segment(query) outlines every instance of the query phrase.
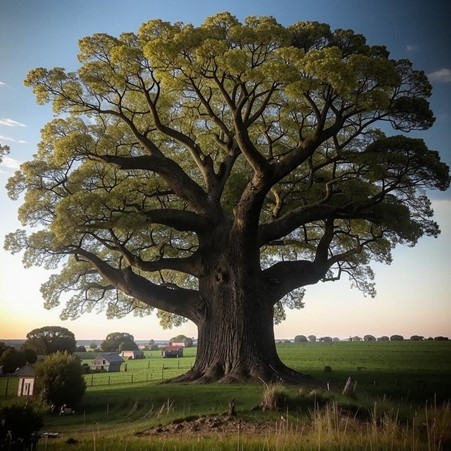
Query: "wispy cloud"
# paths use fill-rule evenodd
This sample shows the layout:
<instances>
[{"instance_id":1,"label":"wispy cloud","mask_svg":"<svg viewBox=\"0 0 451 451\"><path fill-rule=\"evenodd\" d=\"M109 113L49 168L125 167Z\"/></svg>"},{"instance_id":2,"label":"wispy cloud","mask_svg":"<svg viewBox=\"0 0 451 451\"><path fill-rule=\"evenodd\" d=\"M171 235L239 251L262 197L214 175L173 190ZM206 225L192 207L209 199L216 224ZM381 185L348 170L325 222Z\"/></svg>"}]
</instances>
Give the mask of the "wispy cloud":
<instances>
[{"instance_id":1,"label":"wispy cloud","mask_svg":"<svg viewBox=\"0 0 451 451\"><path fill-rule=\"evenodd\" d=\"M429 80L434 81L446 83L451 83L451 69L449 68L442 68L440 69L435 71L428 74Z\"/></svg>"},{"instance_id":2,"label":"wispy cloud","mask_svg":"<svg viewBox=\"0 0 451 451\"><path fill-rule=\"evenodd\" d=\"M409 44L407 44L406 47L407 52L410 53L416 52L418 50L418 46Z\"/></svg>"},{"instance_id":3,"label":"wispy cloud","mask_svg":"<svg viewBox=\"0 0 451 451\"><path fill-rule=\"evenodd\" d=\"M15 142L16 141L12 138L7 136L1 135L0 136L0 142L5 141L11 142Z\"/></svg>"},{"instance_id":4,"label":"wispy cloud","mask_svg":"<svg viewBox=\"0 0 451 451\"><path fill-rule=\"evenodd\" d=\"M26 127L26 125L22 123L9 118L1 118L0 121L0 125L2 125L10 127Z\"/></svg>"},{"instance_id":5,"label":"wispy cloud","mask_svg":"<svg viewBox=\"0 0 451 451\"><path fill-rule=\"evenodd\" d=\"M1 81L0 82L0 88L3 87L7 86L7 83L5 83Z\"/></svg>"},{"instance_id":6,"label":"wispy cloud","mask_svg":"<svg viewBox=\"0 0 451 451\"><path fill-rule=\"evenodd\" d=\"M11 158L7 156L3 156L5 157L2 157L2 161L0 165L2 168L10 170L17 170L20 168L21 162L15 159Z\"/></svg>"},{"instance_id":7,"label":"wispy cloud","mask_svg":"<svg viewBox=\"0 0 451 451\"><path fill-rule=\"evenodd\" d=\"M17 140L8 136L0 135L0 143L5 141L10 142L16 143L25 144L28 142L24 140Z\"/></svg>"}]
</instances>

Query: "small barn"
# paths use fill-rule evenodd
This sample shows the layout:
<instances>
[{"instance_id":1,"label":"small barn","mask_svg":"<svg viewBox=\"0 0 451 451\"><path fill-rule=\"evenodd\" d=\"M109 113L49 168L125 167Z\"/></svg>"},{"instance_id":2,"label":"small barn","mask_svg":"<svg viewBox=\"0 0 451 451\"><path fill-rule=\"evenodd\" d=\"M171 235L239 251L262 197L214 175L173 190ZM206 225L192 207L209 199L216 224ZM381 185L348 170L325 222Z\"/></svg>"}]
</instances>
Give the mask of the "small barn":
<instances>
[{"instance_id":1,"label":"small barn","mask_svg":"<svg viewBox=\"0 0 451 451\"><path fill-rule=\"evenodd\" d=\"M17 396L33 396L36 376L33 367L27 362L26 365L20 368L14 373L19 379Z\"/></svg>"},{"instance_id":2,"label":"small barn","mask_svg":"<svg viewBox=\"0 0 451 451\"><path fill-rule=\"evenodd\" d=\"M120 371L122 363L124 363L123 359L120 355L115 352L107 352L98 355L94 360L91 365L91 370L95 371L118 372Z\"/></svg>"},{"instance_id":3,"label":"small barn","mask_svg":"<svg viewBox=\"0 0 451 451\"><path fill-rule=\"evenodd\" d=\"M143 359L145 358L144 353L142 350L125 350L121 352L120 356L124 359L132 360L137 359Z\"/></svg>"},{"instance_id":4,"label":"small barn","mask_svg":"<svg viewBox=\"0 0 451 451\"><path fill-rule=\"evenodd\" d=\"M183 357L183 350L184 348L180 346L169 345L162 348L162 356L165 358L170 358L174 357L176 358Z\"/></svg>"}]
</instances>

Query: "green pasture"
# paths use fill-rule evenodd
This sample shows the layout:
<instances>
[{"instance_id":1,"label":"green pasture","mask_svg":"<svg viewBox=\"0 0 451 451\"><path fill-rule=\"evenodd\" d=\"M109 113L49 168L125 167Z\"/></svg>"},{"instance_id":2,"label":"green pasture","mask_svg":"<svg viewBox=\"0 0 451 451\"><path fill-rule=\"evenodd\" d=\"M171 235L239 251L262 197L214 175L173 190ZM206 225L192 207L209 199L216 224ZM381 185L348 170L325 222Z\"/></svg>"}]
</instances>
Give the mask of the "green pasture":
<instances>
[{"instance_id":1,"label":"green pasture","mask_svg":"<svg viewBox=\"0 0 451 451\"><path fill-rule=\"evenodd\" d=\"M451 399L451 341L343 342L328 343L278 343L277 348L282 361L295 370L310 376L331 391L342 391L348 377L355 380L357 392L362 396L420 402ZM87 373L85 377L89 393L109 387L123 391L125 385L128 389L137 384L156 384L184 373L192 367L195 357L196 347L184 349L184 356L180 358L163 358L160 351L146 351L144 359L126 360L119 372ZM0 378L0 399L14 397L17 389L17 380L14 376L9 379L5 376ZM83 362L90 365L96 353L78 353Z\"/></svg>"},{"instance_id":2,"label":"green pasture","mask_svg":"<svg viewBox=\"0 0 451 451\"><path fill-rule=\"evenodd\" d=\"M343 342L328 343L284 343L278 345L278 352L285 364L298 371L310 375L328 385L332 391L342 390L349 375L357 384L357 393L371 397L380 397L410 401L424 402L428 400L442 401L451 399L451 341L409 341L365 342ZM324 371L327 365L331 368L331 372Z\"/></svg>"},{"instance_id":3,"label":"green pasture","mask_svg":"<svg viewBox=\"0 0 451 451\"><path fill-rule=\"evenodd\" d=\"M254 408L260 404L265 383L227 385L221 384L187 384L161 383L190 369L194 361L196 348L187 348L183 358L163 358L159 351L147 351L144 359L127 361L120 372L86 374L87 391L75 415L63 416L46 414L43 431L62 432L61 439L46 439L45 449L60 449L69 436L80 442L80 446L71 446L71 449L240 449L300 449L296 443L283 445L289 436L267 437L267 448L262 448L262 437L244 447L236 443L237 437L228 443L222 439L203 448L196 442L185 443L179 439L166 439L160 448L155 440L152 445L136 435L150 427L210 415L219 415L225 413L230 400L235 399L238 417L244 421L280 423L280 412L263 412ZM405 425L425 424L425 407L435 408L447 404L446 415L451 416L449 405L451 398L451 341L428 341L416 342L397 342L281 343L277 345L280 357L289 366L307 375L319 383L321 396L335 401L339 409L345 408L357 415L367 418L388 415ZM16 402L17 378L0 377L0 405ZM312 427L324 427L313 422L311 413L287 412L283 414L302 431L306 422ZM413 429L407 429L405 449L424 449L414 444L419 439ZM320 430L318 434L334 443L344 439L344 434L337 429L331 434ZM349 376L356 382L356 392L347 398L341 392ZM351 449L349 440L364 440L365 434L347 439L336 449ZM91 364L94 355L79 354L85 363ZM300 387L286 387L293 396L299 396ZM404 449L402 443L397 439L395 449ZM334 414L332 420L326 418L325 424L335 420L339 414ZM305 443L312 439L311 435L304 437ZM385 449L383 443L380 448L374 445L371 449ZM280 439L280 446L273 443ZM334 438L335 433L342 435Z\"/></svg>"},{"instance_id":4,"label":"green pasture","mask_svg":"<svg viewBox=\"0 0 451 451\"><path fill-rule=\"evenodd\" d=\"M402 341L398 342L351 342L315 343L280 343L276 345L282 361L292 368L317 380L329 391L341 391L349 376L355 381L358 394L369 398L380 397L421 403L427 400L432 401L451 399L451 341ZM162 358L160 351L146 351L146 359L125 361L120 373L92 373L85 376L88 389L100 386L157 382L172 378L189 370L194 363L196 348L186 348L182 358ZM93 356L84 360L85 355L79 354L84 363L90 364Z\"/></svg>"},{"instance_id":5,"label":"green pasture","mask_svg":"<svg viewBox=\"0 0 451 451\"><path fill-rule=\"evenodd\" d=\"M127 360L122 364L120 372L112 372L90 373L84 376L88 387L121 384L130 384L144 382L152 382L166 380L187 372L192 366L195 360L196 348L186 348L184 351L184 356L180 358L163 358L160 351L145 351L145 359ZM78 353L83 363L90 365L97 354L95 353Z\"/></svg>"}]
</instances>

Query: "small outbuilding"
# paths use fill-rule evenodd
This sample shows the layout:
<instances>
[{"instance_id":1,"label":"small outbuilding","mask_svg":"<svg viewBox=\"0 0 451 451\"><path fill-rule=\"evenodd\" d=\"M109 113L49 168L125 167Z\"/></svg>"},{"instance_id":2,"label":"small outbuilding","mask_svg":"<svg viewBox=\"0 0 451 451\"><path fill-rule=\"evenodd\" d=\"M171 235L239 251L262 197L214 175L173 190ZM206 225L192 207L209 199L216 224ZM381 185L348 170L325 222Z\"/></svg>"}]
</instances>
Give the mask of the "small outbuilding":
<instances>
[{"instance_id":1,"label":"small outbuilding","mask_svg":"<svg viewBox=\"0 0 451 451\"><path fill-rule=\"evenodd\" d=\"M162 356L165 358L176 358L183 357L183 350L184 348L180 346L176 346L170 345L162 348Z\"/></svg>"},{"instance_id":2,"label":"small outbuilding","mask_svg":"<svg viewBox=\"0 0 451 451\"><path fill-rule=\"evenodd\" d=\"M18 387L17 396L33 396L36 378L34 370L32 366L27 362L26 365L18 369L13 375L18 376L19 380Z\"/></svg>"},{"instance_id":3,"label":"small outbuilding","mask_svg":"<svg viewBox=\"0 0 451 451\"><path fill-rule=\"evenodd\" d=\"M120 371L122 363L124 363L123 359L120 355L115 352L107 352L98 355L94 360L91 366L91 370L95 371L118 372Z\"/></svg>"},{"instance_id":4,"label":"small outbuilding","mask_svg":"<svg viewBox=\"0 0 451 451\"><path fill-rule=\"evenodd\" d=\"M145 358L144 353L142 350L125 350L121 352L120 356L124 359L132 360L137 359L143 359Z\"/></svg>"}]
</instances>

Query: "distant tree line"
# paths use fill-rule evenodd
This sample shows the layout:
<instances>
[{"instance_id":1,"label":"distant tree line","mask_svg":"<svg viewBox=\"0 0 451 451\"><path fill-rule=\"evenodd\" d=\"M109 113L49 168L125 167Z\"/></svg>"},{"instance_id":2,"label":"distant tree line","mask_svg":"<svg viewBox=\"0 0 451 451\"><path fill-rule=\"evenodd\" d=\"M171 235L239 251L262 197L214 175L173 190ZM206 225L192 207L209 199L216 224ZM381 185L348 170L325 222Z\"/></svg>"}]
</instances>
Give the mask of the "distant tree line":
<instances>
[{"instance_id":1,"label":"distant tree line","mask_svg":"<svg viewBox=\"0 0 451 451\"><path fill-rule=\"evenodd\" d=\"M351 336L346 340L342 341L402 341L406 339L401 335L396 334L389 336L384 336L376 337L368 334L363 337L357 336ZM310 342L332 342L341 341L338 337L334 337L326 336L318 338L314 335L297 335L293 338L295 343ZM446 341L450 339L448 337L440 336L426 338L422 336L418 335L412 335L409 340L412 341L421 341L425 340L432 341L430 340L439 341Z\"/></svg>"},{"instance_id":2,"label":"distant tree line","mask_svg":"<svg viewBox=\"0 0 451 451\"><path fill-rule=\"evenodd\" d=\"M27 334L25 342L21 345L19 350L13 346L8 346L4 343L0 341L0 364L3 374L9 374L13 373L19 368L25 365L26 363L33 364L37 362L39 356L47 356L58 352L72 354L76 349L76 342L74 334L66 328L55 326L45 326L45 327L34 329Z\"/></svg>"},{"instance_id":3,"label":"distant tree line","mask_svg":"<svg viewBox=\"0 0 451 451\"><path fill-rule=\"evenodd\" d=\"M38 356L47 356L58 352L63 353L72 354L75 352L87 352L86 346L77 346L77 342L74 334L66 328L58 326L44 326L46 327L37 328L27 333L25 342L18 346L7 345L0 341L0 364L3 374L13 373L19 368L27 363L33 364L38 360ZM130 333L122 332L112 332L107 335L105 339L98 345L94 340L89 346L89 350L108 352L117 352L137 350L139 348L134 338ZM170 343L183 343L185 347L190 347L194 344L193 339L181 334L170 339ZM154 350L159 348L154 340L150 340L147 349Z\"/></svg>"}]
</instances>

